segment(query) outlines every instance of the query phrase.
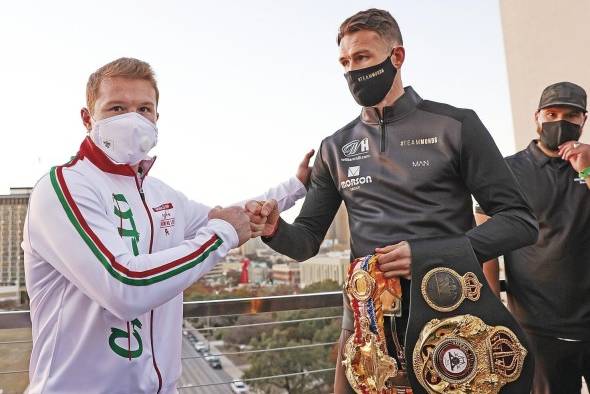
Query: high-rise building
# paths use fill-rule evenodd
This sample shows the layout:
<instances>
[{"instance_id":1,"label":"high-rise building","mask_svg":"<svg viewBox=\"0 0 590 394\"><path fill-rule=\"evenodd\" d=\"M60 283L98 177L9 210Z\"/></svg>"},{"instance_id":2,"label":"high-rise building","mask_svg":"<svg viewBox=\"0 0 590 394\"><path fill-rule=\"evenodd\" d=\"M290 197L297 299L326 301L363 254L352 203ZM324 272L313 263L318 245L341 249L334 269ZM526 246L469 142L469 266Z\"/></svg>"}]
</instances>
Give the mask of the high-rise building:
<instances>
[{"instance_id":1,"label":"high-rise building","mask_svg":"<svg viewBox=\"0 0 590 394\"><path fill-rule=\"evenodd\" d=\"M344 203L342 203L332 223L325 236L325 240L330 240L334 246L338 245L342 248L349 248L350 242L350 233L348 219L348 215Z\"/></svg>"},{"instance_id":2,"label":"high-rise building","mask_svg":"<svg viewBox=\"0 0 590 394\"><path fill-rule=\"evenodd\" d=\"M349 252L344 252L340 253L331 253L324 255L319 255L312 258L301 264L301 287L305 287L313 283L320 282L326 280L334 280L340 285L344 284L347 276L347 272L350 261Z\"/></svg>"},{"instance_id":3,"label":"high-rise building","mask_svg":"<svg viewBox=\"0 0 590 394\"><path fill-rule=\"evenodd\" d=\"M10 188L10 194L6 195L0 195L0 286L15 286L19 288L24 285L25 281L24 271L23 252L21 245L23 237L23 228L25 220L29 198L32 188L24 187L20 188Z\"/></svg>"}]
</instances>

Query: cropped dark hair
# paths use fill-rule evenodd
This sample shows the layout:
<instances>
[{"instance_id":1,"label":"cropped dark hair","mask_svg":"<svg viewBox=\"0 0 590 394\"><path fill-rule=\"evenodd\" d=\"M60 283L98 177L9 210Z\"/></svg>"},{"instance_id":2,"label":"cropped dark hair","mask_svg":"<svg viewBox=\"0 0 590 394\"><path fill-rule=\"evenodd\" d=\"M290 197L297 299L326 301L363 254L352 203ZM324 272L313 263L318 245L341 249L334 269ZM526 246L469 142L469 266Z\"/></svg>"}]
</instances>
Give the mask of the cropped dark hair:
<instances>
[{"instance_id":1,"label":"cropped dark hair","mask_svg":"<svg viewBox=\"0 0 590 394\"><path fill-rule=\"evenodd\" d=\"M362 30L370 30L377 33L389 43L403 45L403 38L398 24L388 11L373 8L364 11L361 11L349 17L340 25L337 38L337 44L339 45L343 36L346 34Z\"/></svg>"}]
</instances>

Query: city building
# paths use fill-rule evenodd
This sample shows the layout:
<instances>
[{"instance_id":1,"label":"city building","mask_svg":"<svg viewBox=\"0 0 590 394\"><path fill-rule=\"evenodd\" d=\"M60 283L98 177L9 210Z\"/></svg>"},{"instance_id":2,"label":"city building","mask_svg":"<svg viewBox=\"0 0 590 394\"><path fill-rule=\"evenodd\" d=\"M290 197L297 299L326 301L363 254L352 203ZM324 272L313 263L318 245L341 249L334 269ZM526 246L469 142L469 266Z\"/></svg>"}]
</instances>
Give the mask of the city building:
<instances>
[{"instance_id":1,"label":"city building","mask_svg":"<svg viewBox=\"0 0 590 394\"><path fill-rule=\"evenodd\" d=\"M210 283L219 283L223 280L224 276L224 269L223 264L220 262L213 266L211 270L204 275L203 278L206 281Z\"/></svg>"},{"instance_id":2,"label":"city building","mask_svg":"<svg viewBox=\"0 0 590 394\"><path fill-rule=\"evenodd\" d=\"M29 197L33 188L23 187L21 188L10 188L10 193L7 195L0 195L0 286L11 286L24 287L25 281L24 275L23 252L21 245L23 237L23 227L26 215Z\"/></svg>"},{"instance_id":3,"label":"city building","mask_svg":"<svg viewBox=\"0 0 590 394\"><path fill-rule=\"evenodd\" d=\"M296 262L292 262L290 263L284 263L274 264L272 267L272 278L274 284L280 284L299 285L300 279L300 264Z\"/></svg>"},{"instance_id":4,"label":"city building","mask_svg":"<svg viewBox=\"0 0 590 394\"><path fill-rule=\"evenodd\" d=\"M264 244L260 237L258 237L249 240L239 247L240 254L243 256L253 256L257 255L257 251L262 250L267 250L271 248Z\"/></svg>"},{"instance_id":5,"label":"city building","mask_svg":"<svg viewBox=\"0 0 590 394\"><path fill-rule=\"evenodd\" d=\"M248 269L248 275L249 283L258 285L263 284L269 281L270 277L270 271L267 264L258 262L250 262Z\"/></svg>"},{"instance_id":6,"label":"city building","mask_svg":"<svg viewBox=\"0 0 590 394\"><path fill-rule=\"evenodd\" d=\"M350 261L350 251L345 251L343 252L333 252L326 254L316 256L308 260L301 264L301 288L308 286L313 283L320 282L326 280L335 280L339 285L343 285L347 276L347 272Z\"/></svg>"}]
</instances>

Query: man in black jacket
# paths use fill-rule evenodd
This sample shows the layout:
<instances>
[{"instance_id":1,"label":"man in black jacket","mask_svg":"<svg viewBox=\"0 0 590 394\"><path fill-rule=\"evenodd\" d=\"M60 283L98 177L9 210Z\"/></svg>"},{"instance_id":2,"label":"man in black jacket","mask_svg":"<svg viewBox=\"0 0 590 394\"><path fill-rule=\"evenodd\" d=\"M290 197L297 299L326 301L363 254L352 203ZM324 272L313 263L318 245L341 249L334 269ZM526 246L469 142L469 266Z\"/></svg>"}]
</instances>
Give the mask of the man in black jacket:
<instances>
[{"instance_id":1,"label":"man in black jacket","mask_svg":"<svg viewBox=\"0 0 590 394\"><path fill-rule=\"evenodd\" d=\"M587 118L587 98L584 89L570 82L560 82L549 86L543 91L535 118L539 139L531 142L527 148L506 159L539 222L540 231L538 241L534 244L505 254L508 304L511 311L527 332L536 360L533 394L565 394L580 393L582 376L590 380L590 245L590 145L579 143L578 139ZM498 288L498 264L495 260L485 264L486 276L492 287Z\"/></svg>"},{"instance_id":2,"label":"man in black jacket","mask_svg":"<svg viewBox=\"0 0 590 394\"><path fill-rule=\"evenodd\" d=\"M276 209L268 218L265 241L276 251L302 261L315 255L340 205L344 200L349 216L352 258L378 253L380 267L387 277L401 277L404 300L408 299L411 257L408 239L459 234L466 234L479 260L483 261L534 242L538 231L536 222L515 181L489 133L473 111L424 100L410 87L402 87L401 70L405 55L401 33L395 20L387 11L371 9L356 14L344 21L339 30L340 61L353 98L363 107L360 116L322 141L312 172L310 186L300 214L292 225L280 220ZM475 227L472 209L472 194L492 218L482 226ZM348 392L350 388L338 361L335 388L336 393ZM402 301L402 316L397 320L398 335L403 336L408 314L409 303ZM345 309L341 346L353 329L350 310Z\"/></svg>"}]
</instances>

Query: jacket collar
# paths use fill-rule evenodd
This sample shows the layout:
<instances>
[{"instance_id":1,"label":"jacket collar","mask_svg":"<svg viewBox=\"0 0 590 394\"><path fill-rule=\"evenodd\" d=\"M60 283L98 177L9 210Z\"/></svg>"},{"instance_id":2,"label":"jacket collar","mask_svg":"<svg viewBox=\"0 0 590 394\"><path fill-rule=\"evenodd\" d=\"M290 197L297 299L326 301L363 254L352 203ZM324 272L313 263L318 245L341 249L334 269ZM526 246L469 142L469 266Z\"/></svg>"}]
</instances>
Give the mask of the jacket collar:
<instances>
[{"instance_id":1,"label":"jacket collar","mask_svg":"<svg viewBox=\"0 0 590 394\"><path fill-rule=\"evenodd\" d=\"M528 151L536 165L540 168L549 163L553 166L558 168L564 166L569 165L568 161L565 161L559 157L552 157L548 156L539 148L537 144L538 140L531 140L531 142L526 149Z\"/></svg>"},{"instance_id":2,"label":"jacket collar","mask_svg":"<svg viewBox=\"0 0 590 394\"><path fill-rule=\"evenodd\" d=\"M392 106L386 107L383 108L383 119L385 123L392 122L401 118L415 110L416 106L423 100L414 90L411 86L409 86L404 89L404 94L395 101ZM373 107L363 107L361 114L361 120L365 123L373 125L380 123L380 116L377 109Z\"/></svg>"},{"instance_id":3,"label":"jacket collar","mask_svg":"<svg viewBox=\"0 0 590 394\"><path fill-rule=\"evenodd\" d=\"M79 159L87 159L102 171L114 174L134 177L137 175L131 166L126 164L119 164L115 163L98 147L94 143L88 136L83 141L76 156ZM144 178L148 173L157 158L153 157L148 159L144 160L139 163L139 167L141 170L141 177Z\"/></svg>"}]
</instances>

